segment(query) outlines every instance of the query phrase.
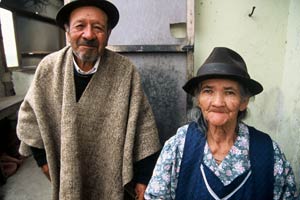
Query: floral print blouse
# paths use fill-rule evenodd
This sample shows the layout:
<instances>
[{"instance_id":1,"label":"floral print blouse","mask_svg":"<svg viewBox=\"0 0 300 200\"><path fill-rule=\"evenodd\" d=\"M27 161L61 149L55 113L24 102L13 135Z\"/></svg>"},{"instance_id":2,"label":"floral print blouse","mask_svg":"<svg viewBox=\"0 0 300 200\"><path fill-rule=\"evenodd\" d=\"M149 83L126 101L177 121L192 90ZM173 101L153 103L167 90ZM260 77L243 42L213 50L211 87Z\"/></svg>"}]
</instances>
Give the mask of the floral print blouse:
<instances>
[{"instance_id":1,"label":"floral print blouse","mask_svg":"<svg viewBox=\"0 0 300 200\"><path fill-rule=\"evenodd\" d=\"M182 156L183 154L185 138L188 128L188 124L178 129L177 133L166 142L158 159L151 179L145 193L145 199L162 199L167 200L175 199L175 195ZM209 149L208 144L205 144L203 161L205 165L211 169L219 178L225 186L229 184L237 177L242 174L250 168L249 149L249 132L248 127L243 123L239 123L239 132L236 141L223 161L218 165ZM296 187L295 178L290 164L286 159L284 155L281 151L277 143L273 141L274 155L274 175L275 179L274 190L274 200L288 200L295 199Z\"/></svg>"}]
</instances>

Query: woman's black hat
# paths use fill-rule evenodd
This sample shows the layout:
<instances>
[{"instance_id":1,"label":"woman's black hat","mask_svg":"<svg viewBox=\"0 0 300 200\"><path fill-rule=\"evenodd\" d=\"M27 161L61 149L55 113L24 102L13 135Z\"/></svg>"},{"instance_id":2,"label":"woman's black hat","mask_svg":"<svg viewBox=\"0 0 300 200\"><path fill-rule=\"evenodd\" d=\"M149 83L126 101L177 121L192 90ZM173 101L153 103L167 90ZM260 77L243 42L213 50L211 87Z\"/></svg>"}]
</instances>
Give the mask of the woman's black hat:
<instances>
[{"instance_id":1,"label":"woman's black hat","mask_svg":"<svg viewBox=\"0 0 300 200\"><path fill-rule=\"evenodd\" d=\"M250 78L250 75L248 74L246 64L243 59L239 54L232 50L228 48L224 47L215 47L209 56L199 69L197 73L197 76L189 80L183 87L185 91L193 96L195 95L194 93L200 82L207 79L216 78L225 78L232 79L240 83L249 90L252 96L258 94L263 91L262 85L258 82Z\"/></svg>"}]
</instances>

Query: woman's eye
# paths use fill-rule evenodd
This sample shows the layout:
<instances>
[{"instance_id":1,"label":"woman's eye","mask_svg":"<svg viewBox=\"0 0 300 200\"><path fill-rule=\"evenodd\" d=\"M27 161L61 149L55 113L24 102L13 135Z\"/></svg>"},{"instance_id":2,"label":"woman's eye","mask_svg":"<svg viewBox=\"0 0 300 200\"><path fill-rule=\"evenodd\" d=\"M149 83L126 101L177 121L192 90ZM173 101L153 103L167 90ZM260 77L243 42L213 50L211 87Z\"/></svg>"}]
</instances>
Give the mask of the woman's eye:
<instances>
[{"instance_id":1,"label":"woman's eye","mask_svg":"<svg viewBox=\"0 0 300 200\"><path fill-rule=\"evenodd\" d=\"M233 91L226 91L225 93L228 95L235 95L235 92Z\"/></svg>"}]
</instances>

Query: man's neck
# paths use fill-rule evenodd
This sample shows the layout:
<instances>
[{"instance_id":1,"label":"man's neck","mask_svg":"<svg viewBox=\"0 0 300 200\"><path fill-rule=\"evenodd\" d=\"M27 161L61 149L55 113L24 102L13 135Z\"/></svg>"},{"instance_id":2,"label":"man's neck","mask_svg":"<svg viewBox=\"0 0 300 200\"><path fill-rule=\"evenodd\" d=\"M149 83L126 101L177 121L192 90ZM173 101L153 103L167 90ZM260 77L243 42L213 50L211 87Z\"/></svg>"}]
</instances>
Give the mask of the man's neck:
<instances>
[{"instance_id":1,"label":"man's neck","mask_svg":"<svg viewBox=\"0 0 300 200\"><path fill-rule=\"evenodd\" d=\"M92 62L83 62L78 59L76 61L74 56L73 60L74 66L77 72L84 75L88 74L92 74L96 72L98 68L100 61L100 57L98 57L98 59L96 61Z\"/></svg>"},{"instance_id":2,"label":"man's neck","mask_svg":"<svg viewBox=\"0 0 300 200\"><path fill-rule=\"evenodd\" d=\"M93 68L96 61L96 60L92 62L84 62L80 60L75 58L75 61L80 69L85 72L87 72L91 70Z\"/></svg>"}]
</instances>

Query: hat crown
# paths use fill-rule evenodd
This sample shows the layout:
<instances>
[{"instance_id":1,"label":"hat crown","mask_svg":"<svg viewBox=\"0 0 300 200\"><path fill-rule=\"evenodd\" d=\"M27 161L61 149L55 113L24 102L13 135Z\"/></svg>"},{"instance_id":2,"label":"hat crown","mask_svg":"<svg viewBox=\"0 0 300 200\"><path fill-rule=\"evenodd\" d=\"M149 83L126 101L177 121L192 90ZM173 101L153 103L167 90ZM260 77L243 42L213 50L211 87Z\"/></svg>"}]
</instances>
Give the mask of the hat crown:
<instances>
[{"instance_id":1,"label":"hat crown","mask_svg":"<svg viewBox=\"0 0 300 200\"><path fill-rule=\"evenodd\" d=\"M208 79L215 78L222 78L235 80L247 88L251 94L251 95L255 95L263 91L262 85L258 82L250 78L250 76L248 73L245 61L243 59L239 54L232 50L228 48L224 47L215 47L211 53L202 65L197 72L197 76L189 80L183 87L186 92L194 96L196 89L201 81Z\"/></svg>"},{"instance_id":2,"label":"hat crown","mask_svg":"<svg viewBox=\"0 0 300 200\"><path fill-rule=\"evenodd\" d=\"M119 20L119 12L115 5L110 2L106 0L72 0L66 4L62 7L61 7L56 16L56 21L60 28L64 29L65 22L66 23L68 23L71 12L77 8L87 6L93 6L97 7L106 13L111 30L112 29L116 26Z\"/></svg>"},{"instance_id":3,"label":"hat crown","mask_svg":"<svg viewBox=\"0 0 300 200\"><path fill-rule=\"evenodd\" d=\"M228 75L232 75L243 76L247 78L251 78L250 77L247 70L246 64L242 57L239 54L232 50L228 48L224 47L215 47L209 56L198 70L197 75L197 76L202 75L209 74Z\"/></svg>"}]
</instances>

